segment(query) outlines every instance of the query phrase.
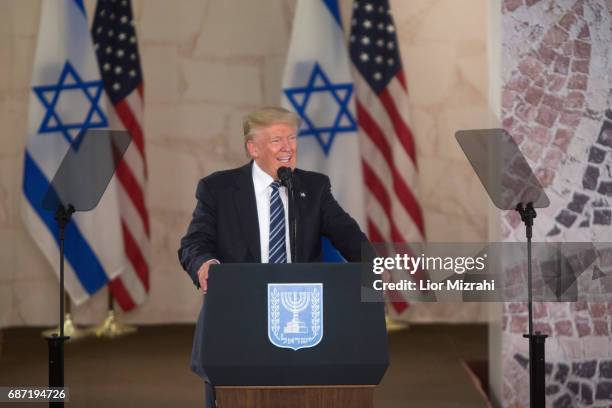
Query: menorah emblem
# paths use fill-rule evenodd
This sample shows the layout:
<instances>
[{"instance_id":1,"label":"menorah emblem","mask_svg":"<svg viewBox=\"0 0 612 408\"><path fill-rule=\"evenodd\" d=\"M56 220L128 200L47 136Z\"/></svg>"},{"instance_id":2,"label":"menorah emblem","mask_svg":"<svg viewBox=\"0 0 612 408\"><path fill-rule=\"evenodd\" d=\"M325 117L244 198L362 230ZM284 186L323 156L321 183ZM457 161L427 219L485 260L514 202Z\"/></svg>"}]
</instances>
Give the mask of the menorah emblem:
<instances>
[{"instance_id":1,"label":"menorah emblem","mask_svg":"<svg viewBox=\"0 0 612 408\"><path fill-rule=\"evenodd\" d=\"M302 283L294 284L277 283L268 285L268 337L275 346L296 350L317 345L321 341L323 334L323 283Z\"/></svg>"},{"instance_id":2,"label":"menorah emblem","mask_svg":"<svg viewBox=\"0 0 612 408\"><path fill-rule=\"evenodd\" d=\"M299 320L299 313L307 308L310 300L310 292L297 292L287 292L281 293L281 302L283 306L293 314L293 318L285 326L283 333L306 333L307 331L305 323Z\"/></svg>"}]
</instances>

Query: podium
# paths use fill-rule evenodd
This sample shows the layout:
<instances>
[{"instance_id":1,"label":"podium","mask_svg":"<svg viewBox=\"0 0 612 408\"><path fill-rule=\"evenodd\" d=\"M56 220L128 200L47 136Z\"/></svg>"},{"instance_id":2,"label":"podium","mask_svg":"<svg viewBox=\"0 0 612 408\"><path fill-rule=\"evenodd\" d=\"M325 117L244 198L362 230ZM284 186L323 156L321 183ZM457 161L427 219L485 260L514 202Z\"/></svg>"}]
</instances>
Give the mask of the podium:
<instances>
[{"instance_id":1,"label":"podium","mask_svg":"<svg viewBox=\"0 0 612 408\"><path fill-rule=\"evenodd\" d=\"M216 389L217 402L220 408L242 407L373 407L374 388L381 380L388 365L388 348L382 294L376 303L369 292L368 302L362 302L362 291L367 290L372 272L367 264L224 264L211 266L209 277L209 287L196 329L194 345L194 356Z\"/></svg>"}]
</instances>

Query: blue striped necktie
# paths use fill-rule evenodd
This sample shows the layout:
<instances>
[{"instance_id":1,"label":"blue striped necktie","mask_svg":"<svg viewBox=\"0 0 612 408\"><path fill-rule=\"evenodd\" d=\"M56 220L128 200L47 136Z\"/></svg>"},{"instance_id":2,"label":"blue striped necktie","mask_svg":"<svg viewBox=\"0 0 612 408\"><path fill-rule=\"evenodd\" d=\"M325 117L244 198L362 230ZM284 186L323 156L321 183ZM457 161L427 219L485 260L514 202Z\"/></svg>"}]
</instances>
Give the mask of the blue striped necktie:
<instances>
[{"instance_id":1,"label":"blue striped necktie","mask_svg":"<svg viewBox=\"0 0 612 408\"><path fill-rule=\"evenodd\" d=\"M285 228L285 217L283 204L280 196L279 189L281 185L279 181L275 181L271 183L272 190L270 202L270 217L269 250L269 263L287 263Z\"/></svg>"}]
</instances>

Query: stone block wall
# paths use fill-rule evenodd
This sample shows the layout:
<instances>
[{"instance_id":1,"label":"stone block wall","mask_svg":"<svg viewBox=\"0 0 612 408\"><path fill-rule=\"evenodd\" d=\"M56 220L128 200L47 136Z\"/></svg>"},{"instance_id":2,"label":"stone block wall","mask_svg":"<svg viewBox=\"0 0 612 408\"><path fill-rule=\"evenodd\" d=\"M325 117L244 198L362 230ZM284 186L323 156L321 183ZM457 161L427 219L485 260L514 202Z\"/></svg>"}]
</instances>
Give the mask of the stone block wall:
<instances>
[{"instance_id":1,"label":"stone block wall","mask_svg":"<svg viewBox=\"0 0 612 408\"><path fill-rule=\"evenodd\" d=\"M501 120L504 128L513 135L552 202L549 208L539 210L534 229L534 241L610 241L612 178L610 171L612 124L612 2L603 0L503 0L502 5L502 79ZM546 342L547 375L547 405L552 407L607 406L612 404L610 361L612 357L612 303L608 299L570 303L534 303L534 330L550 335ZM527 358L527 340L521 336L527 332L527 308L525 303L509 303L504 306L502 326L503 332L503 406L528 407ZM501 219L503 239L510 241L524 241L524 228L517 212L506 212ZM598 287L609 294L612 288L606 278L586 284ZM579 281L592 279L592 271L582 275Z\"/></svg>"}]
</instances>

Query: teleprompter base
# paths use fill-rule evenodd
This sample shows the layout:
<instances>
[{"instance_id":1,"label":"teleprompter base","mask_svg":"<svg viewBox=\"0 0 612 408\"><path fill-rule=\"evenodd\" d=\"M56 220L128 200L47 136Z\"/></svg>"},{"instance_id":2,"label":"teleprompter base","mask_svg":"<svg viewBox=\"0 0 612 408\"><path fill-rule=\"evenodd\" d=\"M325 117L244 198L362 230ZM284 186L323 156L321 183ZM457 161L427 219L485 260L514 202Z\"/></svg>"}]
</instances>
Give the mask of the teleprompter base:
<instances>
[{"instance_id":1,"label":"teleprompter base","mask_svg":"<svg viewBox=\"0 0 612 408\"><path fill-rule=\"evenodd\" d=\"M215 386L218 408L259 408L263 407L272 408L373 408L373 399L375 386L356 386L293 386L289 387L277 386L256 386L252 387L242 386L237 387L223 386Z\"/></svg>"}]
</instances>

